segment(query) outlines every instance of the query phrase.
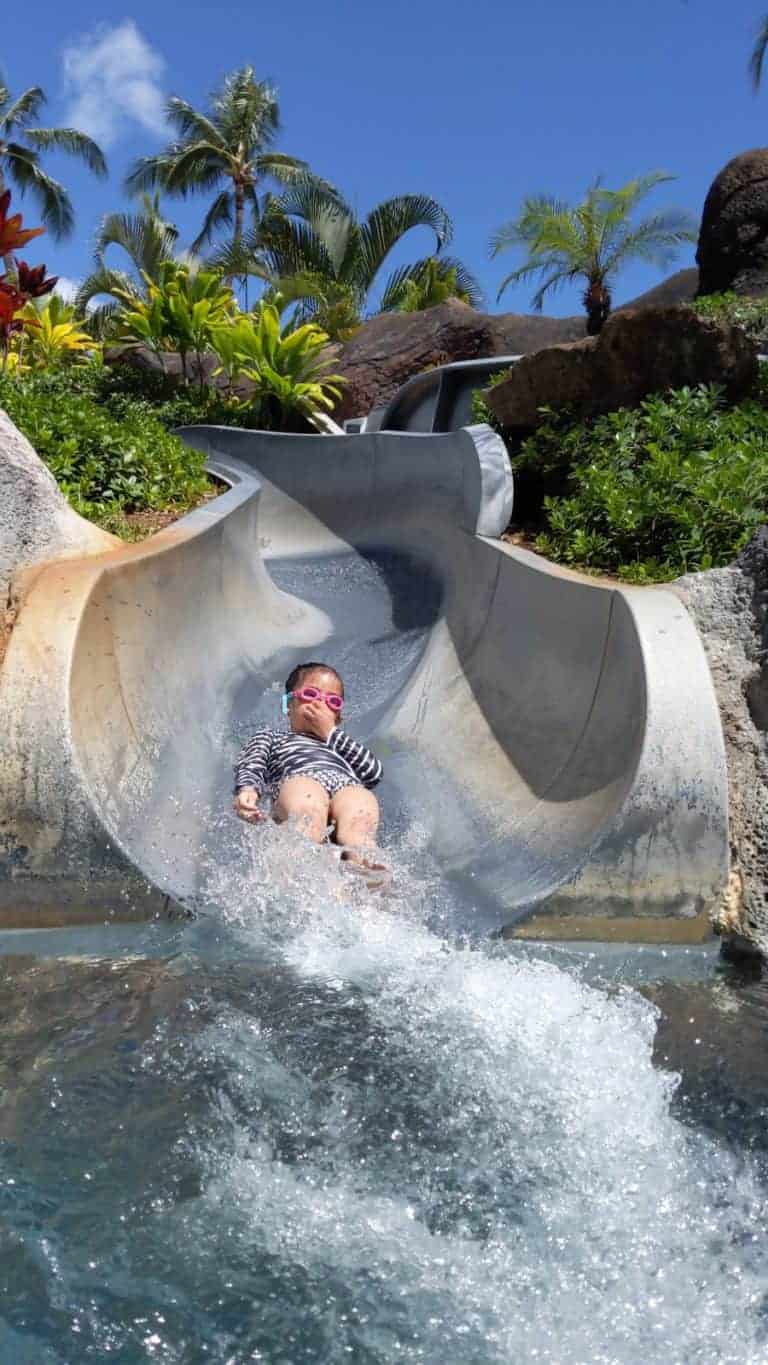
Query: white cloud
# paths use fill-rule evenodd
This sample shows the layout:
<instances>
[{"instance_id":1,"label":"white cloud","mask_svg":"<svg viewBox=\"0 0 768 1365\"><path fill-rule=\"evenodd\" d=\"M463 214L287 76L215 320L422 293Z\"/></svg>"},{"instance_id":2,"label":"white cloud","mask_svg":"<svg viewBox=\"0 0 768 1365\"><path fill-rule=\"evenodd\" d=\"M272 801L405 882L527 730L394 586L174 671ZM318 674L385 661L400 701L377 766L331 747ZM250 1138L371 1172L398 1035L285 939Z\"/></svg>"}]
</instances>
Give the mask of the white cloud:
<instances>
[{"instance_id":1,"label":"white cloud","mask_svg":"<svg viewBox=\"0 0 768 1365\"><path fill-rule=\"evenodd\" d=\"M66 124L90 135L104 148L116 142L130 123L137 123L148 132L161 135L167 130L163 111L164 97L160 82L166 66L164 58L144 38L133 21L127 19L114 26L103 25L66 45L62 54L65 88L69 101L65 120Z\"/></svg>"},{"instance_id":2,"label":"white cloud","mask_svg":"<svg viewBox=\"0 0 768 1365\"><path fill-rule=\"evenodd\" d=\"M59 276L53 292L61 297L67 303L73 302L78 290L79 282L65 276Z\"/></svg>"}]
</instances>

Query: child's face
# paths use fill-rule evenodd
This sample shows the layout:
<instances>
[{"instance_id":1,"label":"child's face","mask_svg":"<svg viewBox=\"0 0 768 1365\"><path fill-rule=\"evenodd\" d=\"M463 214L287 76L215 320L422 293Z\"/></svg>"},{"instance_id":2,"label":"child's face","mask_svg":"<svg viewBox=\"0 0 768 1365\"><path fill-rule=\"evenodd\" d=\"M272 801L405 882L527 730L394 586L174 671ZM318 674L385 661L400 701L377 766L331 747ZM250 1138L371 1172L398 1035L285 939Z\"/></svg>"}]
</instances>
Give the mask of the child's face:
<instances>
[{"instance_id":1,"label":"child's face","mask_svg":"<svg viewBox=\"0 0 768 1365\"><path fill-rule=\"evenodd\" d=\"M323 700L307 702L293 696L288 703L288 714L291 728L294 733L315 733L318 715L325 721L332 721L333 726L340 724L341 712L335 711ZM306 687L313 687L322 692L341 694L342 685L338 676L332 670L318 669L304 673L296 690Z\"/></svg>"}]
</instances>

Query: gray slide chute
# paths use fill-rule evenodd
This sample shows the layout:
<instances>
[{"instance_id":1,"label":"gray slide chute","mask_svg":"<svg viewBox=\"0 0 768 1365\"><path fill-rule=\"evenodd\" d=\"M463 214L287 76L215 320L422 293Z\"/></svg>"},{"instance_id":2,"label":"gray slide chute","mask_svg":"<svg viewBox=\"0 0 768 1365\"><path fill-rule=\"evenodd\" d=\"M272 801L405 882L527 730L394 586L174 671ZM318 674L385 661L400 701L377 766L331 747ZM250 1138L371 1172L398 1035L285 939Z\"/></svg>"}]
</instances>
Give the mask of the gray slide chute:
<instances>
[{"instance_id":1,"label":"gray slide chute","mask_svg":"<svg viewBox=\"0 0 768 1365\"><path fill-rule=\"evenodd\" d=\"M147 913L164 896L190 906L205 899L202 869L236 854L244 828L227 815L232 756L254 725L277 714L276 687L296 660L328 657L346 678L352 730L371 741L386 763L381 795L390 838L418 819L444 872L466 895L467 916L493 929L542 916L694 916L710 904L726 880L727 808L724 754L717 708L700 640L680 601L670 591L603 587L497 540L511 511L512 479L503 444L485 427L433 435L378 433L319 439L197 427L180 434L207 454L210 469L231 487L218 498L144 544L87 560L50 564L32 583L6 661L0 695L9 782L0 812L4 854L0 917L7 924L100 917L107 903L116 917Z\"/></svg>"}]
</instances>

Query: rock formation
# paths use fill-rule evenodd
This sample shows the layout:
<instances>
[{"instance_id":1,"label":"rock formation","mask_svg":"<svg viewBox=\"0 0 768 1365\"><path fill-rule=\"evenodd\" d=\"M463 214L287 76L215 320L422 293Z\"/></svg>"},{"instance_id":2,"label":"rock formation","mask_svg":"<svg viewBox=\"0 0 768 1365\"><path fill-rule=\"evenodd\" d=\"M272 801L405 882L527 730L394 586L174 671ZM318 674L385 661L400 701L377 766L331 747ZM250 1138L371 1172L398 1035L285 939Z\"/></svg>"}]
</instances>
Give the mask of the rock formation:
<instances>
[{"instance_id":1,"label":"rock formation","mask_svg":"<svg viewBox=\"0 0 768 1365\"><path fill-rule=\"evenodd\" d=\"M716 917L717 927L732 948L768 954L768 528L761 529L732 566L684 576L674 586L686 604L701 633L719 703L725 740L729 780L729 805L732 872L730 883Z\"/></svg>"},{"instance_id":2,"label":"rock formation","mask_svg":"<svg viewBox=\"0 0 768 1365\"><path fill-rule=\"evenodd\" d=\"M723 385L734 402L751 391L757 378L757 349L739 328L724 322L701 318L687 307L619 311L611 316L599 336L568 344L552 346L522 358L503 381L486 391L487 402L498 419L507 429L533 429L542 421L538 410L543 406L570 407L580 414L592 415L636 404L647 394L690 385L715 382Z\"/></svg>"},{"instance_id":3,"label":"rock formation","mask_svg":"<svg viewBox=\"0 0 768 1365\"><path fill-rule=\"evenodd\" d=\"M337 421L364 414L386 402L411 377L427 369L455 361L488 356L522 354L559 341L575 340L585 334L585 318L551 318L535 315L483 314L454 298L436 307L416 313L384 313L371 319L334 355L333 368L348 380L341 401L333 414Z\"/></svg>"},{"instance_id":4,"label":"rock formation","mask_svg":"<svg viewBox=\"0 0 768 1365\"><path fill-rule=\"evenodd\" d=\"M762 296L768 294L768 148L759 148L742 153L729 161L713 181L705 201L697 252L700 275L699 294L704 295L731 290L739 294Z\"/></svg>"},{"instance_id":5,"label":"rock formation","mask_svg":"<svg viewBox=\"0 0 768 1365\"><path fill-rule=\"evenodd\" d=\"M51 558L101 552L114 546L115 539L76 514L66 501L53 477L25 437L17 430L4 411L0 409L0 657L3 652L4 640L14 620L14 579L20 570Z\"/></svg>"}]
</instances>

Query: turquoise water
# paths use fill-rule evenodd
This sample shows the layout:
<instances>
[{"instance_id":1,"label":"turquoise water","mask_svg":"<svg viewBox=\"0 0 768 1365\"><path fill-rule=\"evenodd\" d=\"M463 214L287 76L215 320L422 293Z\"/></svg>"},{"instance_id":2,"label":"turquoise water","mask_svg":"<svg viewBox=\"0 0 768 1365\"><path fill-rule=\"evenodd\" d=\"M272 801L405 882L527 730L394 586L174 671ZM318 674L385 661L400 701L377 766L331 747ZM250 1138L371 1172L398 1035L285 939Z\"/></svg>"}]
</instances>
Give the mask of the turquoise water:
<instances>
[{"instance_id":1,"label":"turquoise water","mask_svg":"<svg viewBox=\"0 0 768 1365\"><path fill-rule=\"evenodd\" d=\"M395 889L386 902L344 884L328 855L271 826L252 840L250 860L237 874L212 874L207 915L192 925L4 936L0 942L0 1166L1 1361L42 1365L87 1362L271 1362L583 1363L762 1362L766 1361L766 1171L762 1143L766 1088L761 1070L766 1017L761 984L719 972L711 950L546 949L459 940L451 930L450 893L428 867L415 832L395 850Z\"/></svg>"}]
</instances>

